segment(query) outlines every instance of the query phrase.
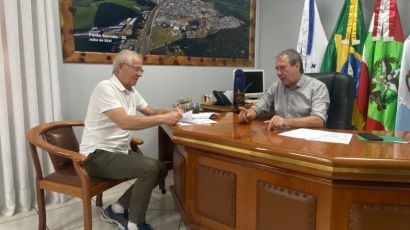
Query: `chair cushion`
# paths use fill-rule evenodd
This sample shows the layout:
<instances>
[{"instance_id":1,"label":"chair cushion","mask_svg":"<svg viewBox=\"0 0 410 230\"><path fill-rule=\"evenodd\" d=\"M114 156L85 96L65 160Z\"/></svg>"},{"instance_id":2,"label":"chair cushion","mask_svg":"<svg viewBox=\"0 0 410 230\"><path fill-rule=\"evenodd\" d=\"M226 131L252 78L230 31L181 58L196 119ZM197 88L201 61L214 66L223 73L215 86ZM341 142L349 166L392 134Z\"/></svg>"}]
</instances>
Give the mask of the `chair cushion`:
<instances>
[{"instance_id":1,"label":"chair cushion","mask_svg":"<svg viewBox=\"0 0 410 230\"><path fill-rule=\"evenodd\" d=\"M77 152L79 151L79 145L76 137L73 131L72 127L61 127L63 128L58 128L50 130L44 133L43 138L49 143L55 146ZM65 168L69 167L73 167L71 160L54 154L49 154L54 167L57 172Z\"/></svg>"},{"instance_id":2,"label":"chair cushion","mask_svg":"<svg viewBox=\"0 0 410 230\"><path fill-rule=\"evenodd\" d=\"M76 172L74 168L65 167L65 168L50 174L46 176L42 179L40 183L40 187L45 189L75 196L81 197L82 184L80 178ZM107 179L95 177L90 177L90 195L93 196L98 194L122 182L128 179ZM66 189L68 185L71 189Z\"/></svg>"}]
</instances>

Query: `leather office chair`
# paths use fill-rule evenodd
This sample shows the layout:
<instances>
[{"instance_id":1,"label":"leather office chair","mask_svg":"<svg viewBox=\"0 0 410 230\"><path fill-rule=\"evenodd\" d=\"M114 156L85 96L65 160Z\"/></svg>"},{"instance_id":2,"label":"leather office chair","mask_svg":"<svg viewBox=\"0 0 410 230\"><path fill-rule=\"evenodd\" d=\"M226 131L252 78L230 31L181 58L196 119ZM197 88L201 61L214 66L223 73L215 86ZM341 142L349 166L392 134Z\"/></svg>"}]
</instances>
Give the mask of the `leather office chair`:
<instances>
[{"instance_id":1,"label":"leather office chair","mask_svg":"<svg viewBox=\"0 0 410 230\"><path fill-rule=\"evenodd\" d=\"M91 177L87 173L83 166L86 157L79 153L79 145L73 130L74 126L84 126L83 120L73 120L71 121L57 121L39 125L30 129L26 135L30 144L32 159L34 164L36 175L36 186L37 200L39 215L39 230L46 229L46 218L44 194L44 190L57 192L81 198L83 203L84 229L92 230L91 198L97 195L96 205L102 208L102 193L112 187L126 180L115 180ZM55 170L55 172L48 175L43 175L39 158L37 148L41 149L48 153ZM135 152L140 152L137 145L142 144L142 140L135 138L131 142L131 147Z\"/></svg>"},{"instance_id":2,"label":"leather office chair","mask_svg":"<svg viewBox=\"0 0 410 230\"><path fill-rule=\"evenodd\" d=\"M326 124L326 128L335 129L352 129L351 123L353 106L353 102L355 94L354 87L354 79L350 75L334 72L332 73L310 73L305 75L318 79L323 82L327 87L329 91L330 103L328 111L328 118Z\"/></svg>"}]
</instances>

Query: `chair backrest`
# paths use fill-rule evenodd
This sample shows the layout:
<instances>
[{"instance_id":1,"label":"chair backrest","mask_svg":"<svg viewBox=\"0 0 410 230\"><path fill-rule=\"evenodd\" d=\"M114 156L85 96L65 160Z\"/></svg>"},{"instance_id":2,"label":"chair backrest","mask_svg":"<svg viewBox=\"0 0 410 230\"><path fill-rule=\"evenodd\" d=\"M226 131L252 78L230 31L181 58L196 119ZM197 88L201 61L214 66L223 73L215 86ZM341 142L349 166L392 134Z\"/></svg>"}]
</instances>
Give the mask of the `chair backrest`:
<instances>
[{"instance_id":1,"label":"chair backrest","mask_svg":"<svg viewBox=\"0 0 410 230\"><path fill-rule=\"evenodd\" d=\"M334 72L332 73L310 73L306 75L317 79L323 82L327 87L329 92L330 102L328 113L328 118L326 124L326 128L335 129L351 129L352 127L351 123L353 106L354 94L354 81L352 76L345 74Z\"/></svg>"},{"instance_id":2,"label":"chair backrest","mask_svg":"<svg viewBox=\"0 0 410 230\"><path fill-rule=\"evenodd\" d=\"M64 127L57 127L50 129L43 133L44 140L53 145L57 147L77 152L79 151L79 145L76 137L73 130L72 126L69 125ZM49 156L56 171L59 171L68 167L73 167L72 160L48 152Z\"/></svg>"},{"instance_id":3,"label":"chair backrest","mask_svg":"<svg viewBox=\"0 0 410 230\"><path fill-rule=\"evenodd\" d=\"M41 148L47 152L49 156L56 172L65 171L68 169L73 169L73 165L72 158L68 155L66 150L79 153L79 144L74 132L73 126L83 126L83 121L79 120L73 121L57 121L39 125L29 130L27 137L33 149L36 145ZM38 161L37 151L32 151L33 157L37 171L41 172L39 164L36 164Z\"/></svg>"}]
</instances>

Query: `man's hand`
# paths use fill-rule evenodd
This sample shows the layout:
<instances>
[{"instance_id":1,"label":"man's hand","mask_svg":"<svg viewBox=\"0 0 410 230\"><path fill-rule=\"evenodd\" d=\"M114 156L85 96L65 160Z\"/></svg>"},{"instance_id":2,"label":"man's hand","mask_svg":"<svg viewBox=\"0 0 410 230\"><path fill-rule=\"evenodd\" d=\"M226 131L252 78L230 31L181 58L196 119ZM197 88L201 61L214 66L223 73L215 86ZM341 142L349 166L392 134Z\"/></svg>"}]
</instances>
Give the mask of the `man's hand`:
<instances>
[{"instance_id":1,"label":"man's hand","mask_svg":"<svg viewBox=\"0 0 410 230\"><path fill-rule=\"evenodd\" d=\"M239 116L239 122L242 123L248 123L248 122L256 117L256 113L255 110L251 109L247 109L243 107L239 107L240 111Z\"/></svg>"},{"instance_id":2,"label":"man's hand","mask_svg":"<svg viewBox=\"0 0 410 230\"><path fill-rule=\"evenodd\" d=\"M276 129L285 129L290 127L290 126L286 119L280 116L276 116L276 115L271 118L271 119L264 122L264 123L268 123L268 131Z\"/></svg>"},{"instance_id":3,"label":"man's hand","mask_svg":"<svg viewBox=\"0 0 410 230\"><path fill-rule=\"evenodd\" d=\"M182 118L183 114L182 110L181 110L178 108L177 108L167 113L163 114L164 116L164 123L173 125L178 123Z\"/></svg>"}]
</instances>

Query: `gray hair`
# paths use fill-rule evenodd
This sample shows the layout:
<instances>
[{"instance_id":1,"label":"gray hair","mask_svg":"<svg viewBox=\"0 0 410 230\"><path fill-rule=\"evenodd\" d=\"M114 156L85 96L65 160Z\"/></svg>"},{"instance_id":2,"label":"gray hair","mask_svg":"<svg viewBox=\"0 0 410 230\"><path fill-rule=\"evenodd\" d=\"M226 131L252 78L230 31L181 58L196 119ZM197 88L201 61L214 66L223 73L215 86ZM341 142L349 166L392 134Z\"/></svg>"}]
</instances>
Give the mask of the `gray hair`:
<instances>
[{"instance_id":1,"label":"gray hair","mask_svg":"<svg viewBox=\"0 0 410 230\"><path fill-rule=\"evenodd\" d=\"M142 59L141 55L134 51L125 49L123 50L121 50L114 59L113 62L113 68L112 73L114 74L118 74L118 70L121 63L122 64L132 65L132 62L134 58L137 58Z\"/></svg>"},{"instance_id":2,"label":"gray hair","mask_svg":"<svg viewBox=\"0 0 410 230\"><path fill-rule=\"evenodd\" d=\"M300 66L299 70L300 74L303 74L304 72L302 60L300 54L294 49L288 49L279 53L276 58L278 59L279 57L287 55L289 59L289 63L293 66L298 62L299 62Z\"/></svg>"}]
</instances>

